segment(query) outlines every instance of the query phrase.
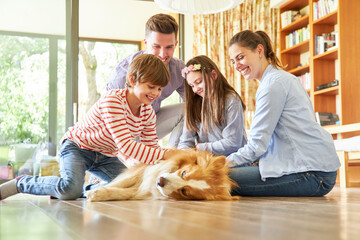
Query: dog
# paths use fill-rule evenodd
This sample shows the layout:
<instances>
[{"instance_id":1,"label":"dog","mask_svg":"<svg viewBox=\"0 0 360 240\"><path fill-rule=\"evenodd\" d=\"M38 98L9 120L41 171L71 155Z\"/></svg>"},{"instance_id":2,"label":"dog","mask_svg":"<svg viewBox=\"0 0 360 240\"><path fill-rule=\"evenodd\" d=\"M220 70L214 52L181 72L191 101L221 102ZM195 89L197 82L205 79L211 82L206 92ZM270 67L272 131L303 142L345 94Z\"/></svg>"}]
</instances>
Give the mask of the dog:
<instances>
[{"instance_id":1,"label":"dog","mask_svg":"<svg viewBox=\"0 0 360 240\"><path fill-rule=\"evenodd\" d=\"M208 152L195 150L188 150L186 151L178 151L169 160L163 160L154 165L147 165L143 164L127 169L106 186L101 186L93 190L87 191L85 195L90 202L98 201L121 200L165 199L186 200L236 200L240 198L236 196L231 196L230 192L233 187L238 185L228 177L229 170L225 156L214 156Z\"/></svg>"}]
</instances>

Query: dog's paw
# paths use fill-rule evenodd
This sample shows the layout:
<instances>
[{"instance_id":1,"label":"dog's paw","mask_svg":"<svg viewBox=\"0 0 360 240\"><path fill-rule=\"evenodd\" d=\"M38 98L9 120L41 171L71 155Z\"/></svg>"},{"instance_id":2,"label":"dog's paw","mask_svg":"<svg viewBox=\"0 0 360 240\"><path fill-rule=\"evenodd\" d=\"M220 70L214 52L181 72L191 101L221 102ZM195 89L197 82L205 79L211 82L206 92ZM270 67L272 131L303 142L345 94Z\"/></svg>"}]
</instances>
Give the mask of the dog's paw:
<instances>
[{"instance_id":1,"label":"dog's paw","mask_svg":"<svg viewBox=\"0 0 360 240\"><path fill-rule=\"evenodd\" d=\"M106 191L107 190L102 187L99 187L99 188L92 190L87 191L85 194L86 198L91 202L100 201L104 200L104 196Z\"/></svg>"}]
</instances>

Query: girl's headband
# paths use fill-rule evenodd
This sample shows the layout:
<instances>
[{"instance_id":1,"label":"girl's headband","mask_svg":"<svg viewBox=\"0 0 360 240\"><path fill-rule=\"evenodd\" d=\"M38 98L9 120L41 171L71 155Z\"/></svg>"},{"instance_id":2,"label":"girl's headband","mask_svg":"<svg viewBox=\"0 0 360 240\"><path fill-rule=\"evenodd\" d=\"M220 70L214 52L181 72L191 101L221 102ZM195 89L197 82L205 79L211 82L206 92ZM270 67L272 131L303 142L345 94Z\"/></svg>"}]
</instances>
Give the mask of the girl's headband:
<instances>
[{"instance_id":1,"label":"girl's headband","mask_svg":"<svg viewBox=\"0 0 360 240\"><path fill-rule=\"evenodd\" d=\"M201 68L201 64L196 64L192 65L189 65L189 66L182 69L181 73L183 78L185 78L187 73L191 72L189 71L193 71L200 70Z\"/></svg>"}]
</instances>

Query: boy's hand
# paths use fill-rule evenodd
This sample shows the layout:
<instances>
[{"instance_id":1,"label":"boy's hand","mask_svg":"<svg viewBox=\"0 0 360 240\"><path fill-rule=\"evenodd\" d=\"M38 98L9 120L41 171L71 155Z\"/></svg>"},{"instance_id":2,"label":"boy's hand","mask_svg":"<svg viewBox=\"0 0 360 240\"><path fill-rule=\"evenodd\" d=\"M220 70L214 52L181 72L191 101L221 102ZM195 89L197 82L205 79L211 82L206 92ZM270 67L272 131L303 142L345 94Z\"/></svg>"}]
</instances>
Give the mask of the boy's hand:
<instances>
[{"instance_id":1,"label":"boy's hand","mask_svg":"<svg viewBox=\"0 0 360 240\"><path fill-rule=\"evenodd\" d=\"M168 150L164 153L163 158L163 160L166 160L177 154L181 152L183 152L183 150L175 149L166 149Z\"/></svg>"}]
</instances>

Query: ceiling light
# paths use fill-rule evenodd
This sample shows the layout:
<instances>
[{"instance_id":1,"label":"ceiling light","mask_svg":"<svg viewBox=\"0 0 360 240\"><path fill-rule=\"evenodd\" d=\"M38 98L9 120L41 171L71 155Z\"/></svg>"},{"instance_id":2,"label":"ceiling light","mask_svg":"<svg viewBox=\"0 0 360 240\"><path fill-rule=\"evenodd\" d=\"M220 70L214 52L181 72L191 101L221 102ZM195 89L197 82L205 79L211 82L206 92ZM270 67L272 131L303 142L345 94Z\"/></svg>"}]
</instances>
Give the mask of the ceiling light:
<instances>
[{"instance_id":1,"label":"ceiling light","mask_svg":"<svg viewBox=\"0 0 360 240\"><path fill-rule=\"evenodd\" d=\"M158 4L160 8L171 12L185 14L211 14L220 12L228 10L233 8L243 2L243 0L154 0L156 4Z\"/></svg>"}]
</instances>

